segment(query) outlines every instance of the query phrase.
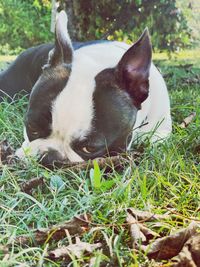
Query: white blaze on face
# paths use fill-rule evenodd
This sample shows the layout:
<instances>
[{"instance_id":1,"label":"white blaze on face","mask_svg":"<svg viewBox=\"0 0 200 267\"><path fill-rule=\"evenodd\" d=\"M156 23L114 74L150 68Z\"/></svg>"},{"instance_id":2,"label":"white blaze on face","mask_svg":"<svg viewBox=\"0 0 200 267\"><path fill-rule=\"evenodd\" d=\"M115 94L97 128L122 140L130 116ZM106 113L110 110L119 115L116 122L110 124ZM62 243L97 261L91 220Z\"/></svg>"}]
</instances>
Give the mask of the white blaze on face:
<instances>
[{"instance_id":1,"label":"white blaze on face","mask_svg":"<svg viewBox=\"0 0 200 267\"><path fill-rule=\"evenodd\" d=\"M93 93L95 89L95 76L103 69L116 66L124 51L123 49L116 48L111 45L105 44L98 44L100 45L89 46L75 51L72 66L72 70L66 86L56 99L52 108L52 137L63 141L64 154L72 161L70 144L73 139L83 140L91 130L94 115L93 98ZM77 154L77 160L81 159Z\"/></svg>"},{"instance_id":2,"label":"white blaze on face","mask_svg":"<svg viewBox=\"0 0 200 267\"><path fill-rule=\"evenodd\" d=\"M74 51L71 74L65 88L61 92L54 101L52 107L52 133L48 138L35 140L29 143L28 146L31 154L43 153L49 149L47 148L58 150L64 158L68 158L71 162L82 161L82 159L78 154L74 152L70 146L72 141L75 139L84 139L91 130L94 115L93 98L93 93L95 89L95 76L100 72L106 68L110 68L115 67L129 46L125 44L116 42L109 43L90 45ZM20 155L21 151L17 154Z\"/></svg>"}]
</instances>

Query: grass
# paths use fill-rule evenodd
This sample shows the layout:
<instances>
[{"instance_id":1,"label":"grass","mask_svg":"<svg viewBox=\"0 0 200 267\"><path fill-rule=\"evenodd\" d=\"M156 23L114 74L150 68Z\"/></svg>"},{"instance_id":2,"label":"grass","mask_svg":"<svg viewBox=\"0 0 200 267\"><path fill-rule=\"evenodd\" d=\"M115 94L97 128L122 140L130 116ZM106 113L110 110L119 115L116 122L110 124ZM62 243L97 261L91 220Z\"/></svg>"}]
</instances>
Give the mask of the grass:
<instances>
[{"instance_id":1,"label":"grass","mask_svg":"<svg viewBox=\"0 0 200 267\"><path fill-rule=\"evenodd\" d=\"M0 55L0 71L4 69L5 67L6 69L6 65L7 66L9 62L13 61L16 57L17 56L12 56Z\"/></svg>"},{"instance_id":2,"label":"grass","mask_svg":"<svg viewBox=\"0 0 200 267\"><path fill-rule=\"evenodd\" d=\"M146 144L144 153L138 165L133 162L129 165L125 163L125 169L121 171L112 170L108 173L103 170L99 172L98 166L94 165L94 170L89 172L83 171L76 173L66 170L51 171L42 167L32 160L23 169L20 165L11 166L3 165L0 170L0 266L4 267L11 266L66 266L60 262L53 262L45 258L46 249L57 247L56 243L30 247L22 247L14 243L15 237L25 233L31 236L31 229L44 228L69 219L76 215L86 213L91 214L93 222L102 225L86 233L80 239L90 243L101 241L106 249L99 250L94 253L99 262L95 266L117 266L150 266L142 252L137 254L131 249L131 239L128 229L122 225L126 218L126 208L132 207L157 213L165 213L169 208L173 208L176 212L188 218L194 217L200 220L200 163L200 85L199 66L200 62L199 53L192 51L188 51L178 55L174 55L170 61L163 55L155 55L155 60L165 77L168 85L171 100L173 123L173 133L168 141L155 147ZM26 109L27 100L23 97L12 105L5 101L0 104L0 140L7 139L15 149L19 147L23 139L23 114ZM35 177L45 177L46 184L45 188L36 188L31 196L20 191L20 183ZM172 220L167 221L158 231L167 233L173 229L177 229L188 225L188 220ZM187 129L182 129L177 125L194 110L197 115ZM83 262L87 259L83 257L77 260L75 258L69 266L85 266ZM11 249L7 255L1 251L2 245L11 244ZM59 242L59 245L68 244L67 238Z\"/></svg>"}]
</instances>

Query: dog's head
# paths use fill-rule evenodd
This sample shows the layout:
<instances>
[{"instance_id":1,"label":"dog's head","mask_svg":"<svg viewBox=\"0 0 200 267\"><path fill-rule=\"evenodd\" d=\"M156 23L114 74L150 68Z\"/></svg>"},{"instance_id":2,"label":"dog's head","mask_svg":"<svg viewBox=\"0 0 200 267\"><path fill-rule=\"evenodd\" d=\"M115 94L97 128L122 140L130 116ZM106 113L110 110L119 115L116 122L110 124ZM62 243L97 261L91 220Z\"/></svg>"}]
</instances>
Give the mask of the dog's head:
<instances>
[{"instance_id":1,"label":"dog's head","mask_svg":"<svg viewBox=\"0 0 200 267\"><path fill-rule=\"evenodd\" d=\"M49 54L49 58L47 63L43 68L43 72L34 86L30 98L29 105L25 123L27 135L30 142L38 144L38 150L41 154L46 153L45 159L50 163L57 160L66 160L75 161L103 156L107 153L117 152L126 147L128 137L130 136L136 120L137 112L141 107L142 102L148 97L149 89L149 73L151 62L151 45L147 29L139 39L139 40L129 48L125 44L121 44L117 42L111 42L89 45L74 51L66 26L67 22L67 18L65 13L61 11L57 21L55 35L55 47Z\"/></svg>"}]
</instances>

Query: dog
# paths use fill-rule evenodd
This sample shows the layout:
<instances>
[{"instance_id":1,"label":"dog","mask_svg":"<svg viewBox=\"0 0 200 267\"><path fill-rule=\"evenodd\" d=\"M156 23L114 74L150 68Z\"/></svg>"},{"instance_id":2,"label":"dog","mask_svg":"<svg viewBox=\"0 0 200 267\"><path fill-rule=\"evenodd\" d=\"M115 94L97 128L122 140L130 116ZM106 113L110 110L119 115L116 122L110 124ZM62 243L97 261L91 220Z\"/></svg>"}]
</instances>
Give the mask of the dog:
<instances>
[{"instance_id":1,"label":"dog","mask_svg":"<svg viewBox=\"0 0 200 267\"><path fill-rule=\"evenodd\" d=\"M149 133L153 142L166 139L170 135L172 128L172 124L170 112L170 103L167 89L163 77L152 62L152 46L147 28L138 40L131 47L123 42L111 41L101 41L81 43L72 43L67 30L67 14L61 10L57 19L55 33L55 44L47 44L32 48L22 53L10 67L0 75L0 90L11 97L22 89L30 93L28 108L25 118L24 141L23 146L15 152L20 159L30 155L41 157L45 165L50 165L61 162L78 162L108 155L113 155L127 149L136 137Z\"/></svg>"}]
</instances>

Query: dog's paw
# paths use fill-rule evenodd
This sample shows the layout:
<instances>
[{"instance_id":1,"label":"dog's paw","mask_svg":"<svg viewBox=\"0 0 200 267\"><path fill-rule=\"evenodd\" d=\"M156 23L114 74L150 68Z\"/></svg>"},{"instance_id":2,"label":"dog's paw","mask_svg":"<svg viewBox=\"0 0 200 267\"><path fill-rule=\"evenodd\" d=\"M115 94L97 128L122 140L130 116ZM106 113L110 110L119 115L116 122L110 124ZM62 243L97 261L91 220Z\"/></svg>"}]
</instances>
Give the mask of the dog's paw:
<instances>
[{"instance_id":1,"label":"dog's paw","mask_svg":"<svg viewBox=\"0 0 200 267\"><path fill-rule=\"evenodd\" d=\"M29 157L35 157L40 153L40 149L37 143L39 142L34 142L38 140L36 140L32 142L26 141L24 141L21 147L16 150L15 155L17 157L22 160L26 160Z\"/></svg>"},{"instance_id":2,"label":"dog's paw","mask_svg":"<svg viewBox=\"0 0 200 267\"><path fill-rule=\"evenodd\" d=\"M25 153L23 148L21 147L22 148L18 148L15 153L15 156L19 158L20 159L24 159L25 157Z\"/></svg>"}]
</instances>

